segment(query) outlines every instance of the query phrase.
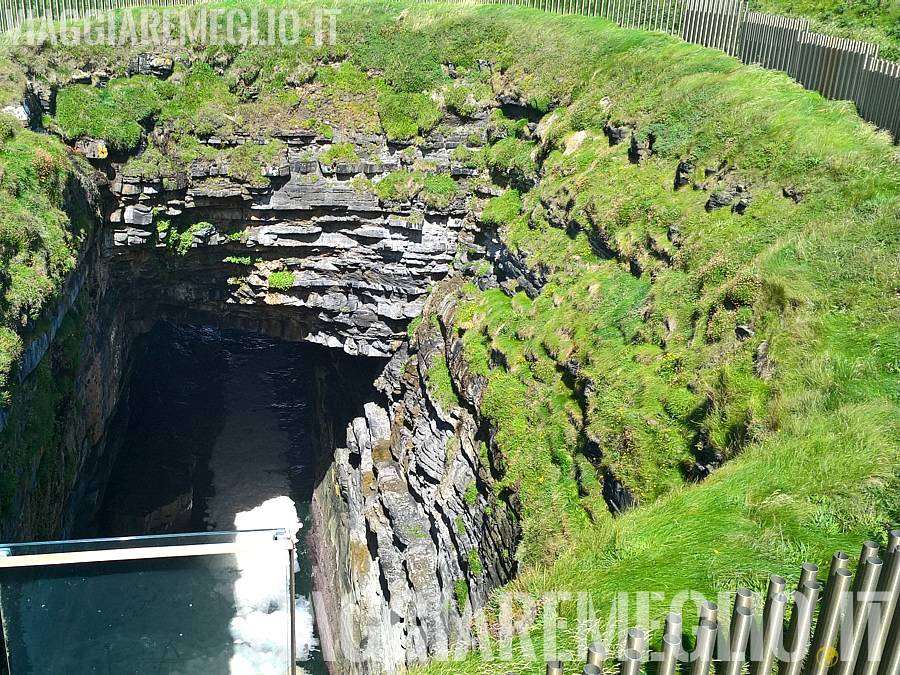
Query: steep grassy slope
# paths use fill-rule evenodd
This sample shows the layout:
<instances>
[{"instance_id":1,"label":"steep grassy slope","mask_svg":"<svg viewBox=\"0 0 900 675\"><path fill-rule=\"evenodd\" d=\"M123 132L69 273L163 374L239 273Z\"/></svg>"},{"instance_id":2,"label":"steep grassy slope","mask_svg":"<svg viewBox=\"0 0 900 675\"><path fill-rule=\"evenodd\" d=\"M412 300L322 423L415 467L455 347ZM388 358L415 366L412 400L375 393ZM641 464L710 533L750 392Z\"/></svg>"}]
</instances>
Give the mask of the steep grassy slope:
<instances>
[{"instance_id":1,"label":"steep grassy slope","mask_svg":"<svg viewBox=\"0 0 900 675\"><path fill-rule=\"evenodd\" d=\"M502 221L501 236L549 278L537 299L467 287L452 329L462 331L469 360L491 380L483 411L497 426L509 469L499 485L521 485L526 517L522 558L527 570L513 586L531 592L590 590L602 616L616 591L664 590L670 597L654 605L653 618L661 618L673 593L690 587L708 594L745 584L760 591L771 571L794 579L803 559L824 564L833 549L854 550L865 535L883 539L885 526L897 519L896 387L897 355L895 260L900 206L896 149L856 120L847 108L808 94L778 75L741 67L718 54L619 31L603 33L603 53L575 100L557 111L539 143L529 140L543 180L523 198L523 212L498 203L489 219ZM679 159L690 159L698 184L706 179L702 168L726 168L733 182L748 185L753 200L744 215L703 209L709 192L672 188ZM586 54L575 27L561 37L546 19L521 48L554 42L555 55L529 65L529 83ZM614 520L604 515L591 465L597 447L603 464L632 488L645 506ZM629 162L624 146L610 147L600 128L607 121L635 123L637 138L654 137L655 156L640 166ZM732 460L702 485L681 488L682 468L698 455ZM428 672L505 672L510 663L488 665L475 656L467 665L433 666ZM570 626L562 648L575 646L575 602L562 607ZM751 325L756 334L742 341L734 334L737 324ZM782 196L785 186L806 194L798 204ZM519 672L539 672L539 665L514 663ZM710 180L712 193L730 180L716 176ZM541 620L532 636L541 643Z\"/></svg>"},{"instance_id":2,"label":"steep grassy slope","mask_svg":"<svg viewBox=\"0 0 900 675\"><path fill-rule=\"evenodd\" d=\"M0 115L0 406L8 402L9 376L24 347L21 333L39 319L45 304L58 288L66 273L73 268L80 238L84 233L85 222L72 222L63 209L67 183L73 179L71 161L66 157L62 144L52 139L20 128L18 121L6 115Z\"/></svg>"}]
</instances>

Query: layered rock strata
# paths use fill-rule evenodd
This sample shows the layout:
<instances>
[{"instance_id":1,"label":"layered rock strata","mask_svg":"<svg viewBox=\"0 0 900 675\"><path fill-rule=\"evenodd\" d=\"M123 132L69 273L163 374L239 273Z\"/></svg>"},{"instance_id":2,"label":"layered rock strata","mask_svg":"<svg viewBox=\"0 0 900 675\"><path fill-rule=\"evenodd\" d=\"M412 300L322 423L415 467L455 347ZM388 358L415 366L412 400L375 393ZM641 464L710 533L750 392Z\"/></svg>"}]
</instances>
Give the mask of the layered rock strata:
<instances>
[{"instance_id":1,"label":"layered rock strata","mask_svg":"<svg viewBox=\"0 0 900 675\"><path fill-rule=\"evenodd\" d=\"M499 498L492 490L490 429L481 429L475 414L487 382L468 376L457 339L427 324L418 331L413 352L403 348L395 354L378 383L388 398L387 406L367 404L364 416L353 420L346 432L346 447L335 450L334 459L315 494L318 559L317 587L323 591L319 625L330 631L336 673L383 673L402 671L407 664L452 654L460 644L468 644L471 613L482 607L492 591L512 578L515 570L514 553L519 536L514 495ZM458 387L459 404L449 404L432 395L427 375L437 359L447 359ZM446 326L456 304L443 290L435 296L450 298L428 309L441 315L441 326Z\"/></svg>"},{"instance_id":2,"label":"layered rock strata","mask_svg":"<svg viewBox=\"0 0 900 675\"><path fill-rule=\"evenodd\" d=\"M415 161L456 176L458 191L448 205L436 208L417 198L402 203L380 202L372 187L386 172L402 169L398 151L384 144L360 163L330 165L308 158L323 154L330 144L312 134L285 136L291 141L278 163L262 168L270 183L260 188L227 178L228 168L197 162L189 174L150 181L119 175L110 184L117 199L108 216L106 247L130 273L166 280L157 286L144 284L156 303L200 309L246 321L275 314L283 327L278 337L308 340L356 354L387 357L400 346L408 320L421 314L423 298L430 286L449 272L471 192L466 167L451 165L448 152L460 139L439 137ZM178 217L191 219L195 226L181 235L159 227L161 222ZM171 260L172 237L179 237L181 251L190 251L184 262ZM359 155L372 145L372 138L356 138ZM272 283L271 274L279 272L278 284ZM466 138L467 128L455 135Z\"/></svg>"}]
</instances>

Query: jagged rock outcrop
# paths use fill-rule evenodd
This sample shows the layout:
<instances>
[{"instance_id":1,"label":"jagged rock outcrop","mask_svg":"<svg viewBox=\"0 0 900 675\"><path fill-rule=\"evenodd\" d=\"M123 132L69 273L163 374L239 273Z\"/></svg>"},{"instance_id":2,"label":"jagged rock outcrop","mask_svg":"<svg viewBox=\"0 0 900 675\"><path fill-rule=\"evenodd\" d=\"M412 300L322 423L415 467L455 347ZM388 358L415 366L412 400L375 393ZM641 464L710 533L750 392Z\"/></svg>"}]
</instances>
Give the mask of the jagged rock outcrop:
<instances>
[{"instance_id":1,"label":"jagged rock outcrop","mask_svg":"<svg viewBox=\"0 0 900 675\"><path fill-rule=\"evenodd\" d=\"M514 553L519 534L511 506L493 496L485 443L473 413L487 384L467 376L458 339L428 327L411 355L404 349L395 354L379 382L389 401L386 407L368 404L365 416L354 420L346 432L347 447L336 451L334 460L313 500L320 530L318 587L334 589L335 605L319 607L335 641L338 673L389 673L402 671L407 664L444 654L469 638L464 614L482 606L492 590L509 580L515 571ZM438 358L447 361L462 398L458 406L431 396L427 375ZM445 326L456 306L451 298L437 309Z\"/></svg>"},{"instance_id":2,"label":"jagged rock outcrop","mask_svg":"<svg viewBox=\"0 0 900 675\"><path fill-rule=\"evenodd\" d=\"M653 153L653 145L655 141L655 137L652 133L645 139L639 140L635 133L632 132L629 150L629 159L632 163L641 164L651 157Z\"/></svg>"},{"instance_id":3,"label":"jagged rock outcrop","mask_svg":"<svg viewBox=\"0 0 900 675\"><path fill-rule=\"evenodd\" d=\"M138 74L164 78L168 77L173 71L174 63L173 59L165 56L159 56L147 53L142 53L129 60L128 69L128 74L133 75Z\"/></svg>"},{"instance_id":4,"label":"jagged rock outcrop","mask_svg":"<svg viewBox=\"0 0 900 675\"><path fill-rule=\"evenodd\" d=\"M676 175L674 181L674 189L677 190L691 183L691 177L694 173L695 167L694 163L686 160L681 160L677 166L676 171Z\"/></svg>"}]
</instances>

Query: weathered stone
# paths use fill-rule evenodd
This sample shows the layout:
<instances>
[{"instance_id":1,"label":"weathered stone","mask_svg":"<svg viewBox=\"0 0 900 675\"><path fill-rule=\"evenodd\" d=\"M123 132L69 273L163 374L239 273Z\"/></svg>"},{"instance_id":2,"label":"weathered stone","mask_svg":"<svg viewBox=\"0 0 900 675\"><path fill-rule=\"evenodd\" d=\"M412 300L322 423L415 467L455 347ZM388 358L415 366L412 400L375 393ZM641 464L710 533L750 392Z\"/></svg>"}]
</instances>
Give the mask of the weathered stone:
<instances>
[{"instance_id":1,"label":"weathered stone","mask_svg":"<svg viewBox=\"0 0 900 675\"><path fill-rule=\"evenodd\" d=\"M745 197L740 199L735 203L731 206L732 213L739 215L743 215L749 207L751 200Z\"/></svg>"},{"instance_id":2,"label":"weathered stone","mask_svg":"<svg viewBox=\"0 0 900 675\"><path fill-rule=\"evenodd\" d=\"M477 169L456 165L451 165L450 170L450 175L454 177L462 177L475 176L479 173Z\"/></svg>"},{"instance_id":3,"label":"weathered stone","mask_svg":"<svg viewBox=\"0 0 900 675\"><path fill-rule=\"evenodd\" d=\"M763 340L758 346L755 353L754 366L754 373L762 380L767 382L775 375L776 365L774 360L769 353L769 344L768 340Z\"/></svg>"},{"instance_id":4,"label":"weathered stone","mask_svg":"<svg viewBox=\"0 0 900 675\"><path fill-rule=\"evenodd\" d=\"M367 404L364 418L358 418L347 428L347 448L338 451L324 486L317 491L314 512L320 523L344 523L342 531L327 526L320 552L324 560L353 560L347 574L331 577L339 597L347 595L356 611L350 618L351 633L362 637L379 653L379 672L401 672L413 652L423 657L447 649L449 637L467 632L454 596L455 579L465 578L473 608L482 607L492 590L508 580L514 568L513 554L518 532L511 510L487 508L491 470L481 463L477 421L464 409L455 407L451 414L429 396L423 381L436 358L445 355L454 377L468 397L464 373L453 369L461 365L461 340L455 339L452 358L442 341L429 340L420 345L409 368L406 351L396 353L377 382L389 398L388 408ZM368 673L366 667L346 661L339 644L337 670L347 674ZM483 567L476 575L467 562L474 551ZM467 492L471 484L480 486L473 506ZM454 310L445 306L452 294L448 294L438 314L441 318ZM395 616L395 621L366 621L366 617ZM395 630L400 625L418 626L414 632ZM519 502L512 495L508 502L516 510Z\"/></svg>"},{"instance_id":5,"label":"weathered stone","mask_svg":"<svg viewBox=\"0 0 900 675\"><path fill-rule=\"evenodd\" d=\"M604 124L604 132L608 138L610 145L614 146L625 141L631 132L631 128L627 126L612 126L608 124Z\"/></svg>"},{"instance_id":6,"label":"weathered stone","mask_svg":"<svg viewBox=\"0 0 900 675\"><path fill-rule=\"evenodd\" d=\"M124 223L131 225L148 225L153 223L153 217L151 208L143 205L130 205L125 208L124 215Z\"/></svg>"},{"instance_id":7,"label":"weathered stone","mask_svg":"<svg viewBox=\"0 0 900 675\"><path fill-rule=\"evenodd\" d=\"M785 186L782 191L783 196L786 198L791 199L794 203L798 203L804 199L804 193L792 187Z\"/></svg>"},{"instance_id":8,"label":"weathered stone","mask_svg":"<svg viewBox=\"0 0 900 675\"><path fill-rule=\"evenodd\" d=\"M680 161L676 170L676 174L674 182L674 187L676 190L691 183L691 177L694 171L694 163L687 161Z\"/></svg>"},{"instance_id":9,"label":"weathered stone","mask_svg":"<svg viewBox=\"0 0 900 675\"><path fill-rule=\"evenodd\" d=\"M307 63L300 63L287 79L287 84L294 87L301 86L310 82L314 79L316 72L315 68Z\"/></svg>"},{"instance_id":10,"label":"weathered stone","mask_svg":"<svg viewBox=\"0 0 900 675\"><path fill-rule=\"evenodd\" d=\"M755 332L750 326L744 325L738 325L735 329L735 333L738 339L743 340L751 338L755 336Z\"/></svg>"},{"instance_id":11,"label":"weathered stone","mask_svg":"<svg viewBox=\"0 0 900 675\"><path fill-rule=\"evenodd\" d=\"M29 86L33 94L37 99L40 108L40 112L44 114L51 114L55 109L55 102L57 87L54 76L53 81L36 80L30 80Z\"/></svg>"},{"instance_id":12,"label":"weathered stone","mask_svg":"<svg viewBox=\"0 0 900 675\"><path fill-rule=\"evenodd\" d=\"M282 160L284 161L269 164L265 162L261 167L261 175L268 177L282 177L289 176L291 172L290 166L286 157Z\"/></svg>"},{"instance_id":13,"label":"weathered stone","mask_svg":"<svg viewBox=\"0 0 900 675\"><path fill-rule=\"evenodd\" d=\"M633 132L631 138L631 142L629 150L629 158L632 163L640 164L648 159L652 154L652 149L653 139L652 135L646 139L639 141Z\"/></svg>"},{"instance_id":14,"label":"weathered stone","mask_svg":"<svg viewBox=\"0 0 900 675\"><path fill-rule=\"evenodd\" d=\"M605 500L610 509L614 513L620 513L630 508L634 505L635 501L630 491L620 482L612 471L607 469L604 476L602 491Z\"/></svg>"},{"instance_id":15,"label":"weathered stone","mask_svg":"<svg viewBox=\"0 0 900 675\"><path fill-rule=\"evenodd\" d=\"M69 82L73 84L91 84L91 74L81 69L74 69L70 76Z\"/></svg>"},{"instance_id":16,"label":"weathered stone","mask_svg":"<svg viewBox=\"0 0 900 675\"><path fill-rule=\"evenodd\" d=\"M341 175L353 175L357 173L361 172L362 168L360 164L338 163L334 165L334 173Z\"/></svg>"},{"instance_id":17,"label":"weathered stone","mask_svg":"<svg viewBox=\"0 0 900 675\"><path fill-rule=\"evenodd\" d=\"M2 108L2 112L6 114L11 115L17 119L23 126L27 126L31 116L31 112L27 104L23 103L22 104L12 105L8 105Z\"/></svg>"},{"instance_id":18,"label":"weathered stone","mask_svg":"<svg viewBox=\"0 0 900 675\"><path fill-rule=\"evenodd\" d=\"M669 226L667 233L668 238L672 243L675 247L680 247L682 243L682 238L680 228L675 224Z\"/></svg>"},{"instance_id":19,"label":"weathered stone","mask_svg":"<svg viewBox=\"0 0 900 675\"><path fill-rule=\"evenodd\" d=\"M707 212L730 206L734 198L734 194L730 191L719 192L711 194L705 206Z\"/></svg>"},{"instance_id":20,"label":"weathered stone","mask_svg":"<svg viewBox=\"0 0 900 675\"><path fill-rule=\"evenodd\" d=\"M103 87L107 84L110 79L109 73L103 70L94 71L91 75L91 84L96 87Z\"/></svg>"},{"instance_id":21,"label":"weathered stone","mask_svg":"<svg viewBox=\"0 0 900 675\"><path fill-rule=\"evenodd\" d=\"M128 69L129 75L139 74L152 76L164 79L168 77L173 71L174 63L171 58L164 56L157 56L147 53L143 53L129 60Z\"/></svg>"},{"instance_id":22,"label":"weathered stone","mask_svg":"<svg viewBox=\"0 0 900 675\"><path fill-rule=\"evenodd\" d=\"M299 161L291 164L291 170L299 173L308 174L318 172L319 165L317 161Z\"/></svg>"},{"instance_id":23,"label":"weathered stone","mask_svg":"<svg viewBox=\"0 0 900 675\"><path fill-rule=\"evenodd\" d=\"M77 140L75 146L76 150L88 159L104 160L108 158L109 152L108 148L104 141L95 139L86 138Z\"/></svg>"}]
</instances>

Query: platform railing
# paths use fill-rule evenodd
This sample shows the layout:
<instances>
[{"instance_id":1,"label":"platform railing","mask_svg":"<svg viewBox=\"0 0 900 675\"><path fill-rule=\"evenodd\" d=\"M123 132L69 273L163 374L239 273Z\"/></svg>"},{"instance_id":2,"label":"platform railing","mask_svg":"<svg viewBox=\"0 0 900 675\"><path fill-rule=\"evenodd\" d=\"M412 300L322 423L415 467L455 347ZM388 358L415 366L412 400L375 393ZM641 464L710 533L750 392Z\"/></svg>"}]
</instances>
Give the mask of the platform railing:
<instances>
[{"instance_id":1,"label":"platform railing","mask_svg":"<svg viewBox=\"0 0 900 675\"><path fill-rule=\"evenodd\" d=\"M0 545L0 612L7 667L11 675L26 673L124 672L254 672L292 673L296 657L293 540L284 530L232 531Z\"/></svg>"}]
</instances>

